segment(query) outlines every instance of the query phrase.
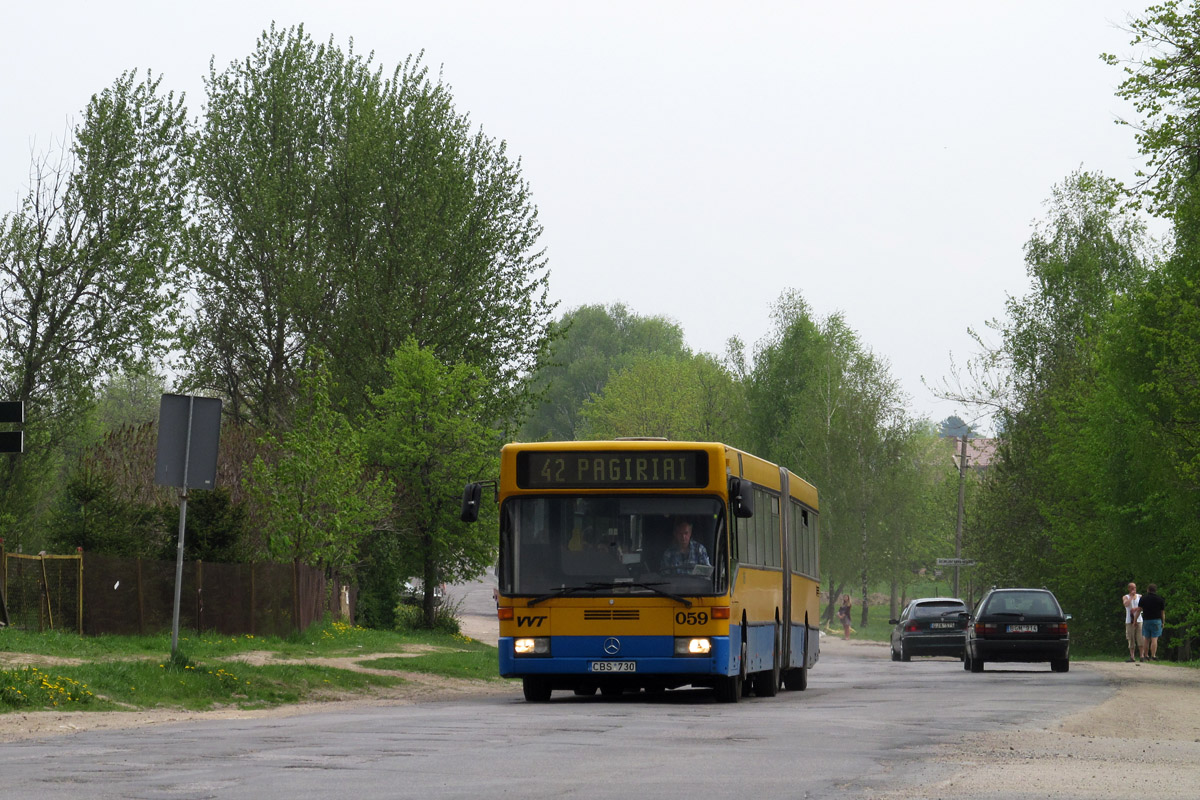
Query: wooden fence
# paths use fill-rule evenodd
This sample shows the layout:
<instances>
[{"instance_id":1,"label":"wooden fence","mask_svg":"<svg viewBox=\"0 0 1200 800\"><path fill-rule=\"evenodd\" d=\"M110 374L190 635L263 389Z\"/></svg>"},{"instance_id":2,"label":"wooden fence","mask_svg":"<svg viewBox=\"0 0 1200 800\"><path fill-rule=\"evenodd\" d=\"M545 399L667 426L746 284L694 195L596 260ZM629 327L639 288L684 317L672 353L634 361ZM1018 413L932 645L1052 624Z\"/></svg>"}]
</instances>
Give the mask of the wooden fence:
<instances>
[{"instance_id":1,"label":"wooden fence","mask_svg":"<svg viewBox=\"0 0 1200 800\"><path fill-rule=\"evenodd\" d=\"M0 597L7 625L28 630L72 630L82 634L152 634L172 629L176 562L79 553L74 556L9 554L0 547ZM349 585L328 581L323 571L297 563L222 564L196 561L184 563L181 591L180 628L201 631L213 631L230 635L283 635L305 629L328 614L352 621L356 592Z\"/></svg>"}]
</instances>

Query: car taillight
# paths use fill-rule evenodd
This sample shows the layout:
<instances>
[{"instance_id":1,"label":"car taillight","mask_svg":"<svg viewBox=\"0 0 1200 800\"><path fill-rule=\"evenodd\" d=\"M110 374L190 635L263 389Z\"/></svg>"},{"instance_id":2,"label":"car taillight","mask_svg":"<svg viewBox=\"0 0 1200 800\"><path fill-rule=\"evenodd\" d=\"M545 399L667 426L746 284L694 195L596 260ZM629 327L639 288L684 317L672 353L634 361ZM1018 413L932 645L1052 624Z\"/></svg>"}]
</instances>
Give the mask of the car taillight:
<instances>
[{"instance_id":1,"label":"car taillight","mask_svg":"<svg viewBox=\"0 0 1200 800\"><path fill-rule=\"evenodd\" d=\"M920 630L920 626L914 623L911 623L906 626L904 630L907 632L914 632Z\"/></svg>"},{"instance_id":2,"label":"car taillight","mask_svg":"<svg viewBox=\"0 0 1200 800\"><path fill-rule=\"evenodd\" d=\"M997 632L998 628L997 624L987 623L977 623L974 626L976 634L993 634Z\"/></svg>"},{"instance_id":3,"label":"car taillight","mask_svg":"<svg viewBox=\"0 0 1200 800\"><path fill-rule=\"evenodd\" d=\"M1065 623L1057 623L1046 625L1042 629L1047 633L1057 635L1068 635L1068 625Z\"/></svg>"}]
</instances>

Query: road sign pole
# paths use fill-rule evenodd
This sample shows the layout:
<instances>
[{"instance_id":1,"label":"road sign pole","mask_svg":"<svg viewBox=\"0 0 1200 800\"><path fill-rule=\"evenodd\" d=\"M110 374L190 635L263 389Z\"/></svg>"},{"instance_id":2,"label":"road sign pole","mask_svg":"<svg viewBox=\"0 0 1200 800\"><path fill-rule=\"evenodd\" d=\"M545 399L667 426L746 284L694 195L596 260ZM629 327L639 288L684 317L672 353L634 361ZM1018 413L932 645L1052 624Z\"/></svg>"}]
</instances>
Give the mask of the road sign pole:
<instances>
[{"instance_id":1,"label":"road sign pole","mask_svg":"<svg viewBox=\"0 0 1200 800\"><path fill-rule=\"evenodd\" d=\"M188 405L187 437L184 451L182 487L180 491L181 502L178 534L176 574L174 598L171 652L172 658L176 657L178 642L180 609L187 505L188 493L188 463L190 459L190 452L194 404L194 397L190 397Z\"/></svg>"},{"instance_id":2,"label":"road sign pole","mask_svg":"<svg viewBox=\"0 0 1200 800\"><path fill-rule=\"evenodd\" d=\"M215 485L219 445L221 403L220 399L168 394L163 394L160 403L158 440L155 473L155 484L180 488L180 508L171 646L171 657L177 654L188 492L193 481L198 489L212 489Z\"/></svg>"}]
</instances>

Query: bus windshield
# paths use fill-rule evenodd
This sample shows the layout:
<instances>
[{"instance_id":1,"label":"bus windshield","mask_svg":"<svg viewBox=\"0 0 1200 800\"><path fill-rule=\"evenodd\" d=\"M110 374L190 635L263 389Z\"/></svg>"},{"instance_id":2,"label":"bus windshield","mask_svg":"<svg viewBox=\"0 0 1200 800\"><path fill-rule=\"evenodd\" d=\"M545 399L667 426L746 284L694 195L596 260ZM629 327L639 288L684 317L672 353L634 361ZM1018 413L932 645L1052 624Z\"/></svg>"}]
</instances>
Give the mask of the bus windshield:
<instances>
[{"instance_id":1,"label":"bus windshield","mask_svg":"<svg viewBox=\"0 0 1200 800\"><path fill-rule=\"evenodd\" d=\"M723 503L718 498L697 496L609 495L514 496L505 502L501 515L500 589L504 594L538 596L558 593L585 596L643 594L709 595L723 592L728 550Z\"/></svg>"}]
</instances>

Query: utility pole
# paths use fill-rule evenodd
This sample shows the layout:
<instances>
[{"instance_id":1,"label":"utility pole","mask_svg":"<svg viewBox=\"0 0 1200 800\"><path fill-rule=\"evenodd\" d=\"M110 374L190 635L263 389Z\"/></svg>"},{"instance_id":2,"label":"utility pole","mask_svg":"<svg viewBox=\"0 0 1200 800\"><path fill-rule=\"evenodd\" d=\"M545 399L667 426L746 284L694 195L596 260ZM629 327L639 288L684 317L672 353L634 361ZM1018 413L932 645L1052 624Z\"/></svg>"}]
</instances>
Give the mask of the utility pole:
<instances>
[{"instance_id":1,"label":"utility pole","mask_svg":"<svg viewBox=\"0 0 1200 800\"><path fill-rule=\"evenodd\" d=\"M961 446L959 462L959 485L956 532L955 559L961 559L962 536L963 530L965 494L965 480L967 465L967 450L968 432L964 432L961 438ZM953 597L959 597L959 573L960 567L956 564L954 568L953 587Z\"/></svg>"}]
</instances>

